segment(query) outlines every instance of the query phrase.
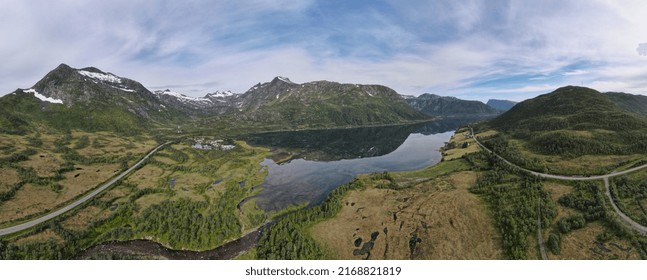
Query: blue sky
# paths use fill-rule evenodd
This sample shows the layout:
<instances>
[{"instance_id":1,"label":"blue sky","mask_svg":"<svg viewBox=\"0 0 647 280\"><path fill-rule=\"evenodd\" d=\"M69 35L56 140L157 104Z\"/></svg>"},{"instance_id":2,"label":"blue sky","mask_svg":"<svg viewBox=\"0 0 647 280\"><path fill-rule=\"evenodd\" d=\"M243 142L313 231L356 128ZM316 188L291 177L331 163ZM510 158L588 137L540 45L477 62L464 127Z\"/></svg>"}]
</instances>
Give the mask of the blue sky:
<instances>
[{"instance_id":1,"label":"blue sky","mask_svg":"<svg viewBox=\"0 0 647 280\"><path fill-rule=\"evenodd\" d=\"M638 51L639 44L647 42L647 4L643 1L405 1L276 0L210 1L75 1L5 0L0 11L0 56L3 62L0 68L0 95L31 86L61 62L76 68L94 66L117 75L134 79L153 90L169 88L192 96L199 96L218 90L245 91L258 82L266 82L281 74L296 82L327 80L349 83L382 84L393 88L401 94L419 95L426 92L485 101L490 98L502 98L520 101L565 85L583 85L603 91L621 91L647 95L647 57Z\"/></svg>"}]
</instances>

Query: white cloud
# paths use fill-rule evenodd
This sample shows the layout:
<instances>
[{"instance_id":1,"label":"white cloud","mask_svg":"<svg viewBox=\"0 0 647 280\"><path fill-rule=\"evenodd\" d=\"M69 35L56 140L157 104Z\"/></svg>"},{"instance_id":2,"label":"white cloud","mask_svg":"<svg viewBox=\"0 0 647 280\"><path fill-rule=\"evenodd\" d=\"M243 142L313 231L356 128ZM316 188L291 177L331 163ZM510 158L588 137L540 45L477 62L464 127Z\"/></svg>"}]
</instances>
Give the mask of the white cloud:
<instances>
[{"instance_id":1,"label":"white cloud","mask_svg":"<svg viewBox=\"0 0 647 280\"><path fill-rule=\"evenodd\" d=\"M637 48L636 51L637 51L639 55L643 56L647 56L647 43L640 43Z\"/></svg>"},{"instance_id":2,"label":"white cloud","mask_svg":"<svg viewBox=\"0 0 647 280\"><path fill-rule=\"evenodd\" d=\"M268 81L276 75L285 75L298 82L324 79L352 83L373 83L387 85L404 94L434 93L467 96L520 93L532 94L551 91L558 85L581 84L606 90L618 90L647 93L645 82L647 57L638 55L636 45L647 41L647 7L640 1L544 1L530 4L519 0L503 4L486 1L466 1L438 2L422 1L392 2L387 16L378 8L346 17L336 24L337 17L326 19L332 26L308 26L308 10L321 2L303 1L177 1L26 1L8 0L0 11L0 56L4 59L0 72L0 95L19 87L27 88L60 63L67 63L74 67L95 66L118 75L135 79L150 87L175 86L174 90L197 96L217 90L244 91L258 82ZM493 87L478 86L479 82L523 75L534 78ZM371 42L351 41L347 47L329 38L337 33L351 37L365 34ZM267 27L285 20L285 31ZM348 52L339 54L343 47Z\"/></svg>"},{"instance_id":3,"label":"white cloud","mask_svg":"<svg viewBox=\"0 0 647 280\"><path fill-rule=\"evenodd\" d=\"M578 70L568 71L563 73L564 76L571 76L584 75L590 73L590 72L585 70L577 69Z\"/></svg>"}]
</instances>

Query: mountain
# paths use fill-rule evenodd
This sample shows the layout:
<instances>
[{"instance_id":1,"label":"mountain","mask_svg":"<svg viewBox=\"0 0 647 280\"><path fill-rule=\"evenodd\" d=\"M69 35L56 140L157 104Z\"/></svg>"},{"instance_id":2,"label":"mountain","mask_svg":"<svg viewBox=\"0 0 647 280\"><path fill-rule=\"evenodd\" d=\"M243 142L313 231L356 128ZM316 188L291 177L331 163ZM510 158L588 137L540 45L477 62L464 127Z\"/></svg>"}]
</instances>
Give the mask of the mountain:
<instances>
[{"instance_id":1,"label":"mountain","mask_svg":"<svg viewBox=\"0 0 647 280\"><path fill-rule=\"evenodd\" d=\"M11 128L2 130L9 133L18 133L23 132L30 126L34 124L43 124L49 127L66 130L75 128L91 131L108 130L126 134L135 133L156 122L167 121L178 114L175 110L163 107L155 96L142 85L136 81L111 74L92 67L77 69L61 64L29 89L18 89L12 93L0 98L0 107L4 111L1 122L11 122Z\"/></svg>"},{"instance_id":2,"label":"mountain","mask_svg":"<svg viewBox=\"0 0 647 280\"><path fill-rule=\"evenodd\" d=\"M166 107L171 107L183 112L188 115L200 115L204 116L215 115L220 115L234 112L240 106L237 106L235 100L240 95L229 92L231 91L221 92L217 91L213 93L209 93L202 97L192 97L167 89L165 90L158 90L154 92L160 103Z\"/></svg>"},{"instance_id":3,"label":"mountain","mask_svg":"<svg viewBox=\"0 0 647 280\"><path fill-rule=\"evenodd\" d=\"M472 101L459 99L455 97L449 97L426 93L417 97L409 96L405 96L406 101L410 106L419 111L428 115L436 116L459 117L482 116L491 116L500 114L502 112L489 106L479 101Z\"/></svg>"},{"instance_id":4,"label":"mountain","mask_svg":"<svg viewBox=\"0 0 647 280\"><path fill-rule=\"evenodd\" d=\"M635 95L626 93L616 92L607 92L602 94L606 96L613 102L617 105L626 110L632 112L644 115L647 115L647 96L641 95Z\"/></svg>"},{"instance_id":5,"label":"mountain","mask_svg":"<svg viewBox=\"0 0 647 280\"><path fill-rule=\"evenodd\" d=\"M276 123L288 124L294 127L312 126L321 127L361 125L390 124L418 120L428 119L428 117L410 108L401 96L388 87L377 85L344 84L327 81L318 81L301 84L297 84L284 77L277 77L268 83L258 84L246 92L237 97L237 103L240 108L238 114L242 120L257 122Z\"/></svg>"},{"instance_id":6,"label":"mountain","mask_svg":"<svg viewBox=\"0 0 647 280\"><path fill-rule=\"evenodd\" d=\"M573 86L567 86L522 102L488 123L492 127L518 139L527 140L530 148L539 153L561 155L608 154L618 154L647 153L647 117L633 112L639 109L635 106L633 111L625 108L629 106L627 101L635 97L615 94L604 94L589 88Z\"/></svg>"},{"instance_id":7,"label":"mountain","mask_svg":"<svg viewBox=\"0 0 647 280\"><path fill-rule=\"evenodd\" d=\"M497 127L505 130L510 129L523 129L531 131L539 131L565 129L579 130L594 129L602 129L616 131L621 130L645 128L645 120L616 104L608 96L590 88L571 86L567 86L558 89L548 94L541 95L535 98L521 102L505 113L489 122Z\"/></svg>"},{"instance_id":8,"label":"mountain","mask_svg":"<svg viewBox=\"0 0 647 280\"><path fill-rule=\"evenodd\" d=\"M506 111L510 109L515 105L517 104L517 102L506 100L493 99L489 99L486 104L487 105L495 109L503 111Z\"/></svg>"},{"instance_id":9,"label":"mountain","mask_svg":"<svg viewBox=\"0 0 647 280\"><path fill-rule=\"evenodd\" d=\"M62 63L29 89L20 89L0 98L0 132L6 133L23 134L35 126L41 125L61 130L78 129L89 131L114 131L120 133L131 134L157 127L172 127L185 124L200 128L242 126L293 128L376 125L400 123L427 119L428 117L410 108L396 92L386 86L345 84L323 81L297 84L284 77L276 77L270 82L260 83L240 95L226 91L209 93L202 97L191 97L168 89L152 92L136 81L91 67L76 69Z\"/></svg>"},{"instance_id":10,"label":"mountain","mask_svg":"<svg viewBox=\"0 0 647 280\"><path fill-rule=\"evenodd\" d=\"M285 149L292 153L291 159L302 158L318 161L328 161L366 157L374 157L384 155L392 152L400 146L412 132L422 129L427 124L417 123L408 125L362 127L354 128L305 130L293 131L270 132L246 135L244 139L250 144L256 146L262 146Z\"/></svg>"}]
</instances>

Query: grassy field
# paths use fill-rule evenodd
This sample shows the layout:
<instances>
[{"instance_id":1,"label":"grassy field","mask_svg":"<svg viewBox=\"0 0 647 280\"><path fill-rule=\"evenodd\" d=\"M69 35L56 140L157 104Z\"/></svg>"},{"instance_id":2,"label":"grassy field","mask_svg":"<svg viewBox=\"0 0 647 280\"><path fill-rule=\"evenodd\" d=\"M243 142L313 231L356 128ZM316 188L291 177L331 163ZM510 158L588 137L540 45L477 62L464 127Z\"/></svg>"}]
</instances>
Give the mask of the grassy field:
<instances>
[{"instance_id":1,"label":"grassy field","mask_svg":"<svg viewBox=\"0 0 647 280\"><path fill-rule=\"evenodd\" d=\"M550 234L560 234L560 253L556 254L547 249L549 259L567 260L614 259L642 259L635 244L631 242L632 238L619 235L603 215L599 217L585 219L585 224L579 228L572 228L566 233L557 233L561 230L559 222L575 216L589 213L593 213L589 210L585 211L568 207L564 203L560 203L560 199L568 196L572 198L577 197L591 201L595 197L592 191L582 191L582 187L576 187L574 183L555 181L552 180L545 183L544 186L550 194L550 198L556 204L557 215L550 227L544 229L544 240L548 240ZM593 209L596 207L589 201L588 209Z\"/></svg>"},{"instance_id":2,"label":"grassy field","mask_svg":"<svg viewBox=\"0 0 647 280\"><path fill-rule=\"evenodd\" d=\"M545 240L558 232L560 253L549 252L549 259L638 259L644 256L640 238L618 228L601 209L599 189L557 181L546 181L529 187L540 191L527 192L520 177L507 171L482 169L488 163L474 153L480 150L462 129L448 142L452 148L443 151L443 161L434 166L414 171L361 175L357 187L339 196L340 210L322 209L335 214L313 223L306 223L298 232L285 232L287 238L300 238L310 251L314 246L307 241L311 239L324 250L314 255L338 259L494 259L507 258L501 224L515 219L501 219L500 215L512 215L517 204L526 206L524 195L541 195L544 189L556 215L542 231ZM83 207L32 231L3 240L9 247L0 246L0 258L65 258L94 244L110 240L150 239L175 249L205 250L234 239L275 217L261 210L250 197L256 194L252 187L262 183L268 172L258 164L271 154L267 149L251 147L243 142L237 142L234 150L199 150L191 147L192 142L188 140L165 147L153 156L148 163ZM66 135L47 134L0 137L0 219L4 225L50 211L91 189L133 163L157 143L148 137L120 137L107 133L91 134L73 132ZM622 170L640 163L643 156L634 155L614 157L586 156L570 159L531 154L521 143L512 141L512 145L526 156L537 158L554 170L578 172L584 168ZM540 258L535 234L526 229L519 237L528 244L523 257L530 259ZM632 183L624 189L625 193L640 192L638 181L643 183L647 170L626 176ZM621 195L622 207L637 213L647 205L647 199L632 200ZM585 215L586 223L560 233L560 222ZM524 216L524 227L535 229L536 212L532 210ZM475 192L475 185L496 177L501 182ZM259 253L259 248L239 257L248 260ZM495 204L497 199L513 199L501 205ZM495 135L495 130L477 135L483 137ZM576 202L569 205L562 202L565 196ZM6 160L11 157L20 159L14 163ZM515 194L496 196L512 190ZM578 203L588 206L579 209Z\"/></svg>"},{"instance_id":3,"label":"grassy field","mask_svg":"<svg viewBox=\"0 0 647 280\"><path fill-rule=\"evenodd\" d=\"M491 259L500 257L499 241L485 204L467 190L476 180L476 173L469 171L456 172L450 175L440 175L451 169L459 168L463 165L450 160L420 172L394 173L395 181L421 182L400 190L378 188L381 184L380 180L369 180L364 190L350 191L343 199L341 211L333 218L317 224L310 229L312 237L332 253L334 258L345 259L453 259ZM369 255L356 252L372 240L373 246ZM439 174L431 180L421 174Z\"/></svg>"},{"instance_id":4,"label":"grassy field","mask_svg":"<svg viewBox=\"0 0 647 280\"><path fill-rule=\"evenodd\" d=\"M499 217L495 223L487 204L497 199L508 199L526 193L524 181L500 170L488 175L475 172L465 160L451 160L472 153L469 139L460 130L451 140L451 148L443 151L444 161L436 166L416 171L369 175L362 177L365 187L348 192L341 200L341 210L333 217L310 226L308 232L330 258L350 259L489 259L505 257L501 248L501 235L507 235L512 232L496 230L495 224L504 228L516 219L509 217ZM548 259L644 259L645 240L614 220L612 211L601 190L600 182L579 184L550 180L532 185L540 191L532 195L546 195L542 200L550 206L542 209L553 214L542 214L549 218L542 227L542 234L549 248L554 235L558 236L559 253L548 249ZM642 155L614 156L583 156L573 159L526 154L545 161L549 169L557 173L580 172L585 169L598 171L623 170L641 163ZM515 221L527 223L521 244L526 243L524 256L528 259L541 259L535 228L536 214L532 210L523 214L525 218ZM623 192L645 193L635 187L644 181L646 170L629 176L634 185L624 186ZM477 177L482 177L486 187L488 181L497 180L488 194L487 187L473 190L483 195L483 199L469 191L470 187L477 185ZM636 212L647 206L647 199L632 199L632 205L625 199L625 207ZM511 211L497 211L498 215L512 215ZM520 148L522 143L516 141L515 148ZM468 142L467 149L458 144ZM505 208L516 207L511 205L498 205ZM495 131L488 131L487 135L496 135ZM519 197L517 204L526 199ZM522 153L530 152L521 148ZM498 195L502 191L510 193ZM518 209L525 211L524 205Z\"/></svg>"},{"instance_id":5,"label":"grassy field","mask_svg":"<svg viewBox=\"0 0 647 280\"><path fill-rule=\"evenodd\" d=\"M626 155L585 155L572 158L553 155L542 155L531 152L523 141L513 139L508 142L525 158L534 159L546 167L546 173L572 175L588 175L607 174L613 171L619 171L627 169L637 162L645 159L645 155L640 154Z\"/></svg>"},{"instance_id":6,"label":"grassy field","mask_svg":"<svg viewBox=\"0 0 647 280\"><path fill-rule=\"evenodd\" d=\"M0 223L8 224L40 215L62 206L106 181L120 172L124 166L128 166L158 144L149 137L125 137L107 133L90 133L73 131L69 133L50 133L45 129L32 134L23 136L9 135L0 135L0 148L6 156L4 160L0 156L0 176L3 181L0 185Z\"/></svg>"},{"instance_id":7,"label":"grassy field","mask_svg":"<svg viewBox=\"0 0 647 280\"><path fill-rule=\"evenodd\" d=\"M33 156L28 159L28 160L18 163L18 166L25 168L31 168L35 171L38 176L42 177L46 177L53 176L54 174L60 167L65 162L60 155L53 153L40 153Z\"/></svg>"},{"instance_id":8,"label":"grassy field","mask_svg":"<svg viewBox=\"0 0 647 280\"><path fill-rule=\"evenodd\" d=\"M107 240L152 239L172 248L183 248L197 250L210 249L264 223L268 217L253 201L237 208L237 204L248 196L253 195L251 188L261 183L267 174L259 164L269 153L266 149L254 148L243 142L236 142L236 148L228 151L214 150L199 150L192 148L190 141L185 141L161 150L145 165L85 206L66 215L55 222L9 239L14 256L37 258L41 256L55 256L68 257L79 249ZM56 192L47 187L30 183L26 184L10 199L0 204L1 218L8 220L46 212L50 208L67 201L77 193L82 193L86 185L93 180L101 180L100 176L110 176L123 167L122 163L105 164L75 164L73 170L66 172L64 178L56 180L63 187ZM91 155L99 149L111 151L145 152L144 144L137 144L134 138L110 141L110 135L97 136L101 143L92 148L93 137L88 137L88 141L80 139L86 135L81 134L67 138L66 147L78 146L75 141L90 142L89 147L82 143L77 153ZM11 167L1 171L10 179L13 173ZM51 137L60 147L61 137ZM174 232L159 231L165 227L171 227ZM128 161L128 166L135 161L133 154ZM179 226L188 221L190 226L186 228ZM48 146L43 143L40 149L44 149ZM161 221L154 217L165 217ZM199 236L191 237L200 231Z\"/></svg>"},{"instance_id":9,"label":"grassy field","mask_svg":"<svg viewBox=\"0 0 647 280\"><path fill-rule=\"evenodd\" d=\"M16 240L16 244L22 245L31 243L36 242L40 242L49 240L53 240L58 244L63 244L64 242L63 238L61 237L51 229L48 229L44 231L36 234L35 234Z\"/></svg>"},{"instance_id":10,"label":"grassy field","mask_svg":"<svg viewBox=\"0 0 647 280\"><path fill-rule=\"evenodd\" d=\"M478 152L480 149L473 138L467 136L471 134L468 128L462 128L453 135L448 143L442 151L443 160L451 160L463 157L465 155L473 153ZM475 136L480 137L486 137L494 135L498 132L495 131L488 131L479 133Z\"/></svg>"},{"instance_id":11,"label":"grassy field","mask_svg":"<svg viewBox=\"0 0 647 280\"><path fill-rule=\"evenodd\" d=\"M8 222L22 219L30 216L43 214L59 207L67 203L78 196L83 194L94 188L101 183L116 175L115 171L119 171L119 164L102 164L104 165L85 166L85 170L74 171L58 182L62 188L55 190L48 186L42 186L34 184L26 184L15 193L14 197L0 204L0 222ZM84 168L80 166L76 168Z\"/></svg>"},{"instance_id":12,"label":"grassy field","mask_svg":"<svg viewBox=\"0 0 647 280\"><path fill-rule=\"evenodd\" d=\"M647 186L645 183L645 178L647 178L647 172L644 170L633 174L616 177L610 180L611 193L615 200L618 207L628 216L635 221L643 225L647 225Z\"/></svg>"},{"instance_id":13,"label":"grassy field","mask_svg":"<svg viewBox=\"0 0 647 280\"><path fill-rule=\"evenodd\" d=\"M87 229L90 224L94 222L101 221L106 219L110 217L111 211L108 209L103 209L97 206L89 206L80 211L79 211L70 216L61 223L61 226L66 229L73 230L82 230Z\"/></svg>"},{"instance_id":14,"label":"grassy field","mask_svg":"<svg viewBox=\"0 0 647 280\"><path fill-rule=\"evenodd\" d=\"M11 189L13 185L19 182L20 182L20 180L18 172L14 169L6 167L0 167L0 178L2 178L2 180L0 180L0 192L5 192Z\"/></svg>"},{"instance_id":15,"label":"grassy field","mask_svg":"<svg viewBox=\"0 0 647 280\"><path fill-rule=\"evenodd\" d=\"M588 224L584 228L576 230L562 237L562 247L560 255L549 254L549 259L572 260L623 259L631 260L636 259L640 259L640 256L629 242L617 238L604 242L598 242L595 237L601 234L607 230L605 226L598 222Z\"/></svg>"}]
</instances>

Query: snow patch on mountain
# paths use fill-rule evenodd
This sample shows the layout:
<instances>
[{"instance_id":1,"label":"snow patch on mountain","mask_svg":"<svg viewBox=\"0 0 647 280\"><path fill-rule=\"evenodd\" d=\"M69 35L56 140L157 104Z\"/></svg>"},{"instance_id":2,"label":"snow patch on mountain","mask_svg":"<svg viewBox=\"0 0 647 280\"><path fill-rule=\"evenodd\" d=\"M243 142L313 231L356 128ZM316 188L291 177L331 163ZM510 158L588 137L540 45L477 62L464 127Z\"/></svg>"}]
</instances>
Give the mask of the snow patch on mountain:
<instances>
[{"instance_id":1,"label":"snow patch on mountain","mask_svg":"<svg viewBox=\"0 0 647 280\"><path fill-rule=\"evenodd\" d=\"M39 93L34 89L27 89L29 90L24 90L24 92L29 93L33 93L35 97L43 101L52 103L63 104L63 102L61 99L57 99L49 97L44 96Z\"/></svg>"},{"instance_id":2,"label":"snow patch on mountain","mask_svg":"<svg viewBox=\"0 0 647 280\"><path fill-rule=\"evenodd\" d=\"M292 84L296 84L289 79L289 78L281 76L277 76L278 79L284 82Z\"/></svg>"},{"instance_id":3,"label":"snow patch on mountain","mask_svg":"<svg viewBox=\"0 0 647 280\"><path fill-rule=\"evenodd\" d=\"M113 83L121 83L121 79L118 77L111 74L107 74L92 72L83 70L79 70L78 73L82 75L90 78Z\"/></svg>"},{"instance_id":4,"label":"snow patch on mountain","mask_svg":"<svg viewBox=\"0 0 647 280\"><path fill-rule=\"evenodd\" d=\"M110 86L116 89L128 92L134 92L136 91L131 89L118 87L115 86Z\"/></svg>"},{"instance_id":5,"label":"snow patch on mountain","mask_svg":"<svg viewBox=\"0 0 647 280\"><path fill-rule=\"evenodd\" d=\"M155 93L159 95L163 94L165 95L169 95L175 97L179 100L185 102L193 102L208 103L212 103L211 99L205 98L199 98L186 96L180 93L174 92L167 89L168 90L160 91L156 91Z\"/></svg>"},{"instance_id":6,"label":"snow patch on mountain","mask_svg":"<svg viewBox=\"0 0 647 280\"><path fill-rule=\"evenodd\" d=\"M215 91L217 92L209 93L204 97L209 98L209 97L213 98L223 98L235 95L235 94L230 91L225 91L223 92L219 91Z\"/></svg>"}]
</instances>

